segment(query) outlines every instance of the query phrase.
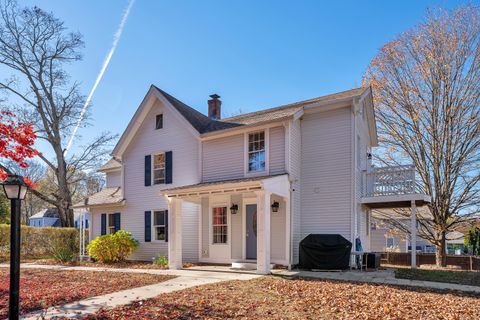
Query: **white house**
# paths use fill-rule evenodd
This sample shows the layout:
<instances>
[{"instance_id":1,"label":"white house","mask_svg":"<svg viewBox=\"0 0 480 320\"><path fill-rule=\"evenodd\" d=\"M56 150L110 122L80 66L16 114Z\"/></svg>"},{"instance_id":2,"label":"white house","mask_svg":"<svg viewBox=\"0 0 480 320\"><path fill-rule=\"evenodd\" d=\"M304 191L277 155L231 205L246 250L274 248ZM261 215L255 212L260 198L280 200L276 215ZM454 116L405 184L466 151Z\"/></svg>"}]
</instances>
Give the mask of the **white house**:
<instances>
[{"instance_id":1,"label":"white house","mask_svg":"<svg viewBox=\"0 0 480 320\"><path fill-rule=\"evenodd\" d=\"M75 206L88 208L91 215L91 237L122 229L131 232L141 244L132 259L149 260L160 255L168 255L170 268L180 268L183 261L214 263L231 263L241 261L253 261L259 273L268 273L273 263L290 267L298 263L300 241L309 234L339 234L353 242L359 236L366 251L370 249L370 209L382 207L415 207L429 201L427 196L415 193L415 175L413 167L373 168L368 164L371 148L377 146L377 138L372 93L369 88L359 88L221 120L221 102L218 95L212 95L208 103L208 116L204 115L156 87L151 86L112 153L113 159L100 169L106 174L107 188Z\"/></svg>"}]
</instances>

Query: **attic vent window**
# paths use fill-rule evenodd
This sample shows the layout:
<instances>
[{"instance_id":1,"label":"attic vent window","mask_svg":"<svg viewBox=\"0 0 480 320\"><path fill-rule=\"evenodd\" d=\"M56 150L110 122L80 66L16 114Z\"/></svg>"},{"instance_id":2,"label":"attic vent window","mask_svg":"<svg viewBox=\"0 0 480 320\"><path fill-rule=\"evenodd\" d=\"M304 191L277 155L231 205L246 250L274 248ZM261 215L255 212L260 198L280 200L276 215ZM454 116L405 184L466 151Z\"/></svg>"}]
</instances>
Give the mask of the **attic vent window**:
<instances>
[{"instance_id":1,"label":"attic vent window","mask_svg":"<svg viewBox=\"0 0 480 320\"><path fill-rule=\"evenodd\" d=\"M155 128L156 130L164 128L163 127L163 114L158 114L157 116L156 114L156 119Z\"/></svg>"}]
</instances>

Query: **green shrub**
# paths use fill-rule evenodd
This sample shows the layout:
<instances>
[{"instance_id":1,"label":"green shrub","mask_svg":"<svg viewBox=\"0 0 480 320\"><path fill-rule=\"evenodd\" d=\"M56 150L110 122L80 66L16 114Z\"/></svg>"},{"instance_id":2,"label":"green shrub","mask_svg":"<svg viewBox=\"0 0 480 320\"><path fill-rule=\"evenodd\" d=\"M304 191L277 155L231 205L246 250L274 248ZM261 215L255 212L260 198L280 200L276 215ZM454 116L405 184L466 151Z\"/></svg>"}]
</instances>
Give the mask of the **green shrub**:
<instances>
[{"instance_id":1,"label":"green shrub","mask_svg":"<svg viewBox=\"0 0 480 320\"><path fill-rule=\"evenodd\" d=\"M120 230L113 234L99 236L90 242L91 243L87 246L88 254L95 260L106 263L120 262L125 261L127 257L133 253L138 246L138 241L132 237L131 233L121 230Z\"/></svg>"},{"instance_id":2,"label":"green shrub","mask_svg":"<svg viewBox=\"0 0 480 320\"><path fill-rule=\"evenodd\" d=\"M79 231L74 228L37 227L21 226L21 254L22 258L32 259L52 257L60 251L58 250L69 250L73 256L73 260L79 251ZM9 254L10 232L10 225L0 224L0 258L8 258Z\"/></svg>"},{"instance_id":3,"label":"green shrub","mask_svg":"<svg viewBox=\"0 0 480 320\"><path fill-rule=\"evenodd\" d=\"M158 257L154 259L153 263L160 266L164 267L168 266L168 258L165 256L158 256Z\"/></svg>"},{"instance_id":4,"label":"green shrub","mask_svg":"<svg viewBox=\"0 0 480 320\"><path fill-rule=\"evenodd\" d=\"M68 248L60 248L55 252L54 252L52 257L57 261L64 262L69 262L74 261L75 257L75 254Z\"/></svg>"}]
</instances>

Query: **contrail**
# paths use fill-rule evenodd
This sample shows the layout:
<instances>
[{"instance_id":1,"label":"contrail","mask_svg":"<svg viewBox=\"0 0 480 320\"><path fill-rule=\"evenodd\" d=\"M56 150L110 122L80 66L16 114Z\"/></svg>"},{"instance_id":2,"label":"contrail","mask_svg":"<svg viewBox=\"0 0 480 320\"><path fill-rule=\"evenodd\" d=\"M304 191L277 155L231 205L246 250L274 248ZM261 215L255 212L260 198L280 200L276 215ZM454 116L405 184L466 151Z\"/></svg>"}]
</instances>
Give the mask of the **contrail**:
<instances>
[{"instance_id":1,"label":"contrail","mask_svg":"<svg viewBox=\"0 0 480 320\"><path fill-rule=\"evenodd\" d=\"M108 54L104 60L102 67L99 73L91 90L88 95L80 114L79 118L75 127L65 150L65 156L71 147L76 134L80 126L92 97L104 74L116 49L131 9L135 1L136 0L129 0L128 4L126 8L123 13L122 19L118 28L114 35L113 40L112 46Z\"/></svg>"}]
</instances>

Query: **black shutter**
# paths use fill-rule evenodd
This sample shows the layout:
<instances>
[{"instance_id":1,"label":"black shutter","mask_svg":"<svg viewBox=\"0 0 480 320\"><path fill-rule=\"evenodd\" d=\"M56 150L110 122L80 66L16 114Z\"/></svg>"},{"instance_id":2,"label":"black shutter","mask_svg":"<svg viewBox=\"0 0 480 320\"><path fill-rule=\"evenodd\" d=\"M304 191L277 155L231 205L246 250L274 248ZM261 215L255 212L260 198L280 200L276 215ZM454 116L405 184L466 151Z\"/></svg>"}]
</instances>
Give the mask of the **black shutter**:
<instances>
[{"instance_id":1,"label":"black shutter","mask_svg":"<svg viewBox=\"0 0 480 320\"><path fill-rule=\"evenodd\" d=\"M169 151L165 153L165 183L168 184L172 184L173 180L173 155L172 151Z\"/></svg>"},{"instance_id":2,"label":"black shutter","mask_svg":"<svg viewBox=\"0 0 480 320\"><path fill-rule=\"evenodd\" d=\"M101 235L106 235L106 225L107 215L105 214L101 214Z\"/></svg>"},{"instance_id":3,"label":"black shutter","mask_svg":"<svg viewBox=\"0 0 480 320\"><path fill-rule=\"evenodd\" d=\"M145 182L144 180L145 186L151 186L151 155L147 155L146 157L145 155L145 178L144 176Z\"/></svg>"},{"instance_id":4,"label":"black shutter","mask_svg":"<svg viewBox=\"0 0 480 320\"><path fill-rule=\"evenodd\" d=\"M165 242L168 242L168 210L165 210L164 218L165 220L164 225L165 223Z\"/></svg>"},{"instance_id":5,"label":"black shutter","mask_svg":"<svg viewBox=\"0 0 480 320\"><path fill-rule=\"evenodd\" d=\"M114 216L114 222L115 232L119 231L121 228L120 213L115 213Z\"/></svg>"},{"instance_id":6,"label":"black shutter","mask_svg":"<svg viewBox=\"0 0 480 320\"><path fill-rule=\"evenodd\" d=\"M145 213L144 218L145 216L144 225L144 238L145 242L151 242L151 211L145 211Z\"/></svg>"}]
</instances>

